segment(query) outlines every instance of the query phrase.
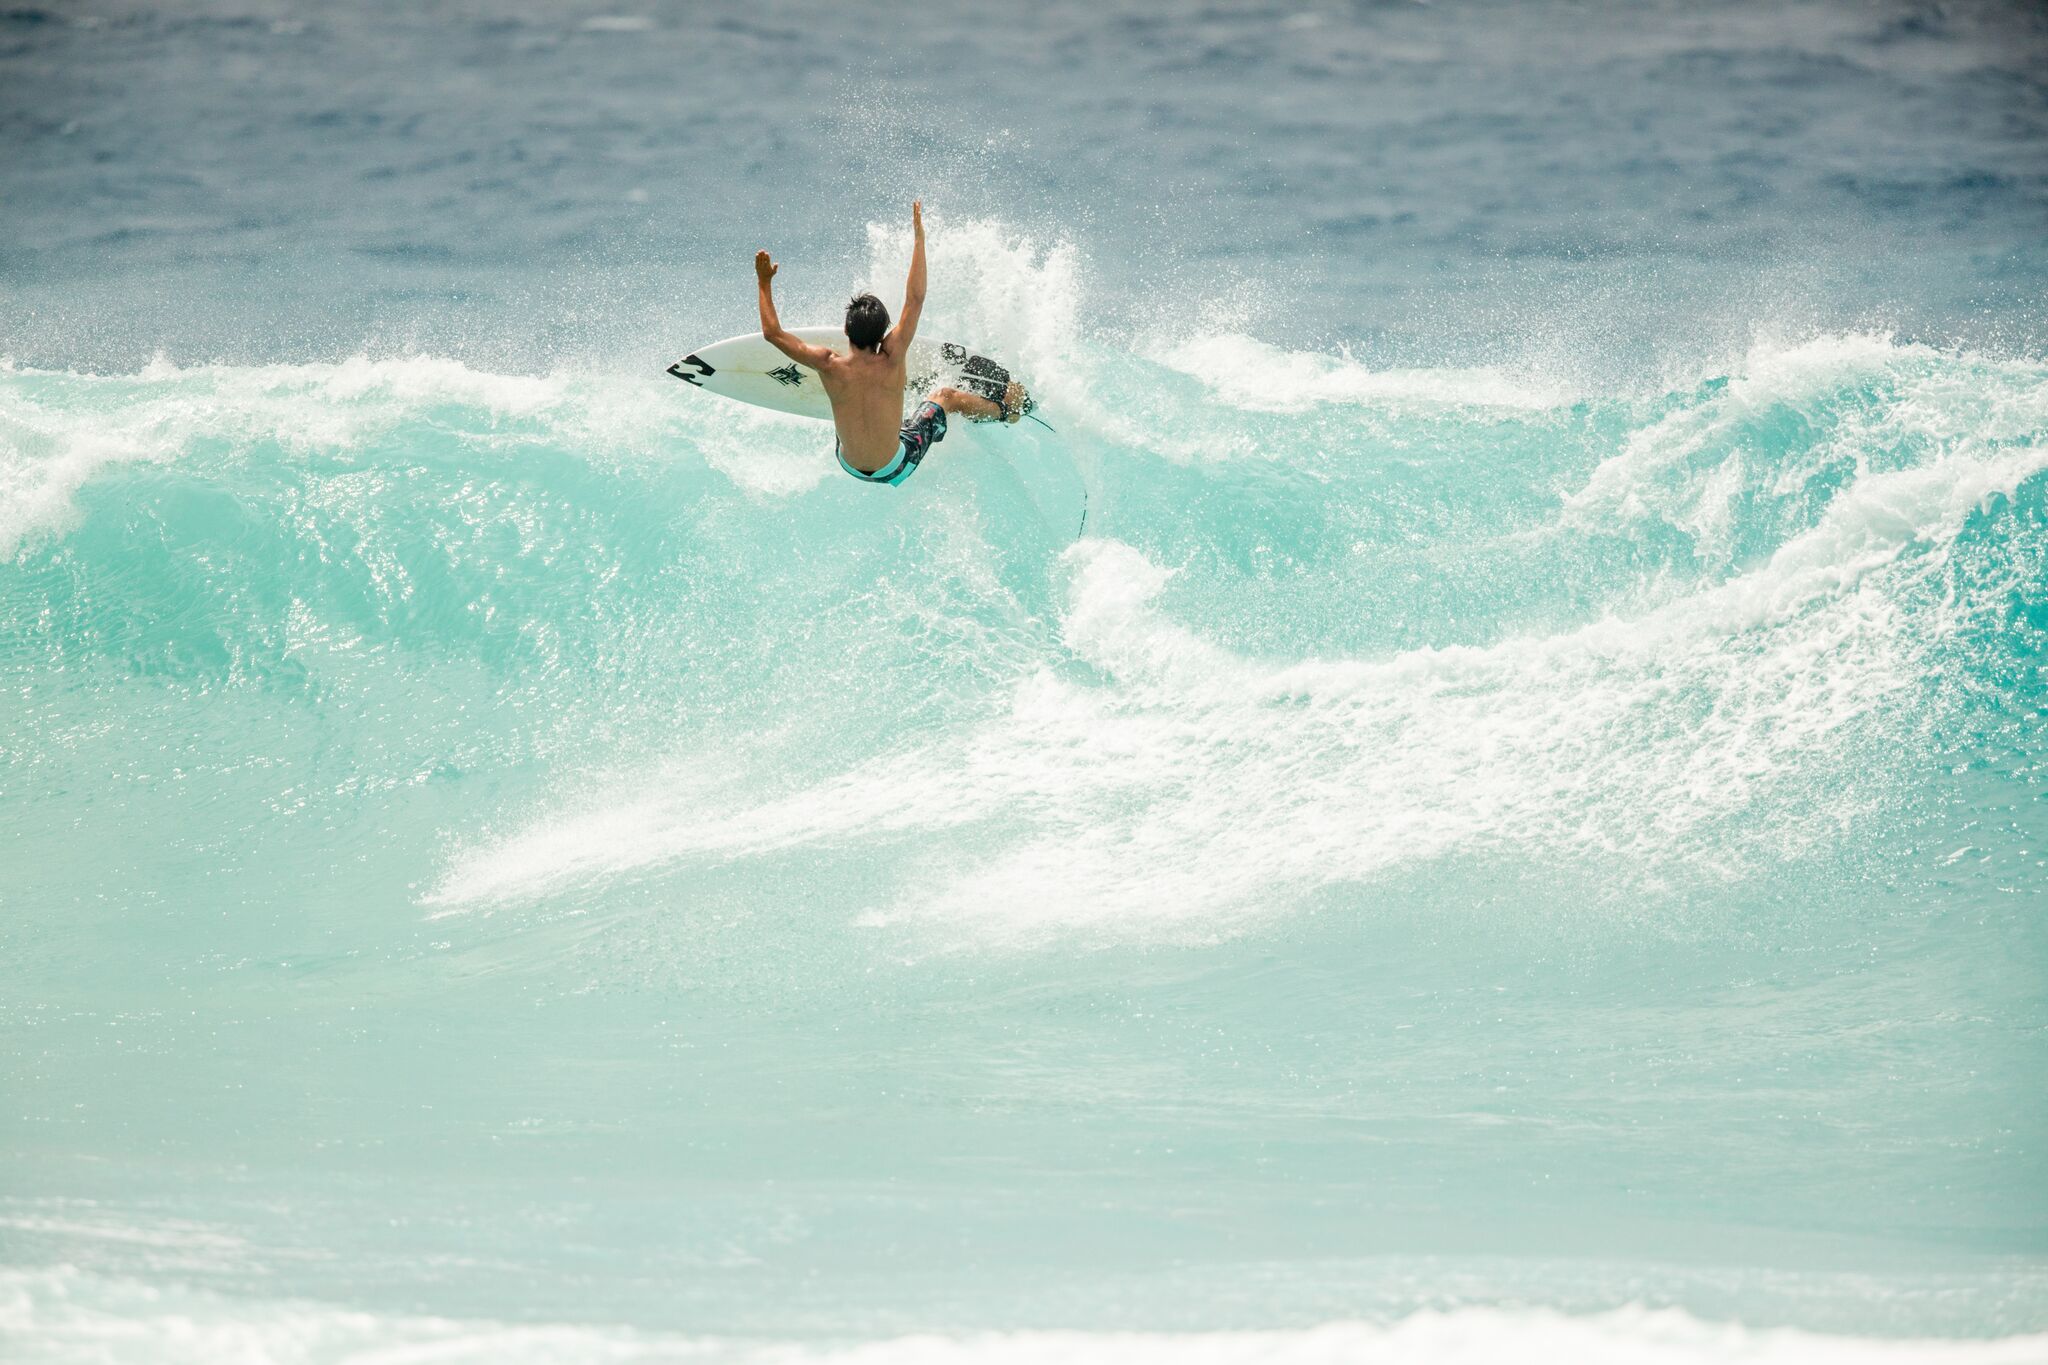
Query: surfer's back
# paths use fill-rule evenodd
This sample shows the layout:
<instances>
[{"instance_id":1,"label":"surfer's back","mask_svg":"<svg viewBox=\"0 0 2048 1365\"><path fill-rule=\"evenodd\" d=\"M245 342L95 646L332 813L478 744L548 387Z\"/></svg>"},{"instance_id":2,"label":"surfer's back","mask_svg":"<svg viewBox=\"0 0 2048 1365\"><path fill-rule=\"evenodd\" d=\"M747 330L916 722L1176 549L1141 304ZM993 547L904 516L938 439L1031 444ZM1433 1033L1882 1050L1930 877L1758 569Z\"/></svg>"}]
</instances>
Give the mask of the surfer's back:
<instances>
[{"instance_id":1,"label":"surfer's back","mask_svg":"<svg viewBox=\"0 0 2048 1365\"><path fill-rule=\"evenodd\" d=\"M820 378L832 402L833 418L841 448L848 462L864 470L877 469L894 457L899 444L907 376L905 359L884 344L873 351L855 349L844 355L835 354L830 362L819 369Z\"/></svg>"}]
</instances>

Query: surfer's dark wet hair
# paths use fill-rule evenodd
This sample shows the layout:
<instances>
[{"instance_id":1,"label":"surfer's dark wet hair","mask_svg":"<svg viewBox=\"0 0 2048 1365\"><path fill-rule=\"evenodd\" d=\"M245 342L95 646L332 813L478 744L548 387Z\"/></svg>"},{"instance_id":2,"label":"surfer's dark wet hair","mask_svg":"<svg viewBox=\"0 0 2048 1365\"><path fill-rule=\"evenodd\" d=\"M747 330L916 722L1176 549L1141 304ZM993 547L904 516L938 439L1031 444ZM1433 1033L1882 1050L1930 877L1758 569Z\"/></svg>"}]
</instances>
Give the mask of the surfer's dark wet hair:
<instances>
[{"instance_id":1,"label":"surfer's dark wet hair","mask_svg":"<svg viewBox=\"0 0 2048 1365\"><path fill-rule=\"evenodd\" d=\"M857 349L874 351L878 349L890 325L890 314L882 301L871 293L864 293L854 297L848 305L845 317L845 330L850 344Z\"/></svg>"}]
</instances>

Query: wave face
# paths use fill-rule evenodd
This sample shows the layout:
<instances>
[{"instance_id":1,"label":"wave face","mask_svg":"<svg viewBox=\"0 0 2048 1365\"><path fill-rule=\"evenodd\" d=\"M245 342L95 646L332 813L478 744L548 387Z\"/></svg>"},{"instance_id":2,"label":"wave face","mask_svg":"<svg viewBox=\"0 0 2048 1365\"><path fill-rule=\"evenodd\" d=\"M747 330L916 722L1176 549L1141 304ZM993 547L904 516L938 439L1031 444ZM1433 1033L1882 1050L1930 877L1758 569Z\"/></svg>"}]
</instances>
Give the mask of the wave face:
<instances>
[{"instance_id":1,"label":"wave face","mask_svg":"<svg viewBox=\"0 0 2048 1365\"><path fill-rule=\"evenodd\" d=\"M429 358L250 368L154 366L130 378L14 370L5 373L9 662L24 680L63 679L17 752L45 763L103 762L132 737L65 719L131 703L180 717L185 773L223 800L263 744L319 733L321 771L293 800L426 801L436 846L409 866L410 900L436 917L572 903L754 868L760 897L781 904L790 862L857 854L872 883L826 890L818 915L875 929L908 949L1215 941L1333 898L1362 915L1396 882L1508 860L1599 886L1588 915L1654 895L1718 897L1775 877L1909 875L1901 831L1949 810L1958 756L1996 752L2017 771L2034 764L2048 366L1902 345L1877 335L1757 346L1736 371L1650 398L1576 397L1490 372L1387 372L1222 335L1144 355L1085 345L1040 357L1062 432L961 430L916 489L873 497L833 476L816 427L609 374L494 375ZM1085 539L1036 515L1014 471L1074 461L1098 487Z\"/></svg>"},{"instance_id":2,"label":"wave face","mask_svg":"<svg viewBox=\"0 0 2048 1365\"><path fill-rule=\"evenodd\" d=\"M473 1323L605 1321L712 1334L1003 1332L1057 1320L1087 1331L1260 1329L1359 1318L1358 1339L1213 1340L1214 1349L1342 1358L1440 1334L1559 1331L1597 1352L1663 1321L1583 1318L1634 1303L1777 1329L1931 1337L2038 1330L2043 1187L2028 1151L2039 1120L2044 630L2048 627L2048 363L1834 333L1754 345L1737 366L1648 393L1582 392L1531 372L1385 369L1227 334L1119 346L1075 326L1073 255L982 226L958 229L937 268L1035 379L1060 431L959 429L912 484L881 492L835 475L819 428L601 369L498 375L434 357L0 374L6 790L18 1176L4 1211L21 1259L93 1279L22 1282L10 1310L38 1342L113 1331L137 1285L170 1282L278 1305L224 1332L300 1334L305 1300L367 1305L307 1341L469 1341ZM1014 472L1069 461L1093 489L1086 536L1047 523ZM1806 1349L1691 1324L1669 1358L1771 1358ZM655 1351L534 1325L537 1355ZM1038 1338L966 1338L906 1351L1044 1355ZM1516 1302L1566 1314L1551 1326L1485 1316ZM2023 1358L2037 1343L1953 1348L1961 1359ZM978 293L974 281L1021 272L1032 290Z\"/></svg>"}]
</instances>

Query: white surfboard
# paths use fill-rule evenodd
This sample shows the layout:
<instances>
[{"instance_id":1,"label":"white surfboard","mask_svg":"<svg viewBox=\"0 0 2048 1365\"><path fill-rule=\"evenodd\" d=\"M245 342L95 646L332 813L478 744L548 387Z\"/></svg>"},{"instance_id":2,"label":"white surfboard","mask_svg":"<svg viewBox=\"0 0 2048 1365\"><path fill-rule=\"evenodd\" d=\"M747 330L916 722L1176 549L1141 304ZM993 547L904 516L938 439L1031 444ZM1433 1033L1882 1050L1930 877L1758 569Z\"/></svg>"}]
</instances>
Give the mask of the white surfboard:
<instances>
[{"instance_id":1,"label":"white surfboard","mask_svg":"<svg viewBox=\"0 0 2048 1365\"><path fill-rule=\"evenodd\" d=\"M815 373L791 361L758 332L731 337L697 349L669 367L667 373L691 385L737 401L797 415L830 421L830 403ZM793 329L805 343L829 347L843 353L849 349L843 330L815 327Z\"/></svg>"},{"instance_id":2,"label":"white surfboard","mask_svg":"<svg viewBox=\"0 0 2048 1365\"><path fill-rule=\"evenodd\" d=\"M831 420L830 404L815 373L789 359L757 332L731 337L695 350L669 367L667 373L698 388L745 403L821 420ZM978 376L1000 373L1004 381L1011 377L1005 368L959 344L914 342L908 360L907 405L919 402L933 389L947 384L982 392L991 387L986 380L975 382ZM790 329L802 341L844 354L849 348L843 329L826 326Z\"/></svg>"},{"instance_id":3,"label":"white surfboard","mask_svg":"<svg viewBox=\"0 0 2048 1365\"><path fill-rule=\"evenodd\" d=\"M668 367L667 373L692 386L743 403L830 422L831 405L815 372L792 361L757 332L731 337L697 349ZM922 401L933 389L949 385L994 398L1012 377L1006 367L959 344L914 342L907 360L906 407ZM1087 493L1084 482L1067 454L1041 450L1009 462L1010 466L1038 512L1058 535L1079 535L1086 522ZM790 329L804 342L844 353L850 348L842 327L821 326Z\"/></svg>"}]
</instances>

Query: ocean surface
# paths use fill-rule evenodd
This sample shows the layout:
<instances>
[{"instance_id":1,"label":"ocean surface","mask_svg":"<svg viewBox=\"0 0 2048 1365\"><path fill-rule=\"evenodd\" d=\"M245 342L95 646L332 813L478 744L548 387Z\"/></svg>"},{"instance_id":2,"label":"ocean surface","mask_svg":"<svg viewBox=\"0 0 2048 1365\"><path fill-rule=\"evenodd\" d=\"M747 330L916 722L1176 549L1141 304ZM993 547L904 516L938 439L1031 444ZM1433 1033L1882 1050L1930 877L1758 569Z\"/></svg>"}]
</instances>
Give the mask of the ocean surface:
<instances>
[{"instance_id":1,"label":"ocean surface","mask_svg":"<svg viewBox=\"0 0 2048 1365\"><path fill-rule=\"evenodd\" d=\"M66 1365L1200 1362L2045 1362L2048 1332L2048 9L2035 2L962 5L61 2L0 9L0 1357ZM823 427L692 392L661 372L683 350L753 326L752 252L774 250L785 319L828 323L854 288L900 289L913 196L931 223L930 333L974 341L1029 377L1053 429L956 427L912 482L887 491L839 474ZM1086 532L1041 513L1019 475L1044 466L1086 481Z\"/></svg>"}]
</instances>

